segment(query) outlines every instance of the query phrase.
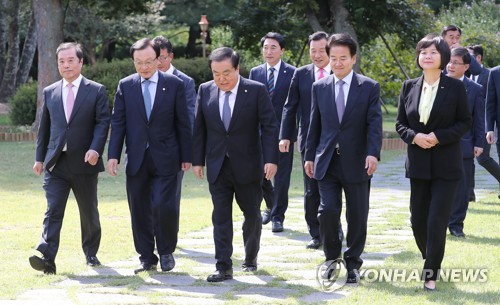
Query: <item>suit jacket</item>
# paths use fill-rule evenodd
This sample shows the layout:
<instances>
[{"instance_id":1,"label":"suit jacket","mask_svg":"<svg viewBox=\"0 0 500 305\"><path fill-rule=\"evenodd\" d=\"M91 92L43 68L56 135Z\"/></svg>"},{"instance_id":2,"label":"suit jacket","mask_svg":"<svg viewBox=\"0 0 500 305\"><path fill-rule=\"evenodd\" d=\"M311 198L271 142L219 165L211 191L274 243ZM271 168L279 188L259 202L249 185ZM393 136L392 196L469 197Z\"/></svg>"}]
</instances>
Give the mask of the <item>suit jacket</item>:
<instances>
[{"instance_id":1,"label":"suit jacket","mask_svg":"<svg viewBox=\"0 0 500 305\"><path fill-rule=\"evenodd\" d=\"M292 77L295 70L295 67L286 63L282 60L281 62L279 73L276 83L274 92L271 99L278 122L281 122L283 107L286 101ZM262 64L262 65L252 68L249 75L249 79L257 81L267 86L268 73L266 64Z\"/></svg>"},{"instance_id":2,"label":"suit jacket","mask_svg":"<svg viewBox=\"0 0 500 305\"><path fill-rule=\"evenodd\" d=\"M485 127L484 119L485 115L484 111L485 107L485 100L482 86L466 77L464 77L463 82L466 88L467 96L468 109L472 117L472 127L461 137L461 147L463 158L474 158L474 147L479 147L483 148L485 143L485 134L484 125Z\"/></svg>"},{"instance_id":3,"label":"suit jacket","mask_svg":"<svg viewBox=\"0 0 500 305\"><path fill-rule=\"evenodd\" d=\"M405 82L402 88L399 101L396 129L400 136L408 145L408 154L406 164L406 177L417 179L445 179L449 180L460 179L462 175L463 164L460 146L460 139L472 125L472 118L468 108L466 90L462 81L448 77L442 74L432 109L427 124L419 123L420 117L418 110L423 81L423 76ZM433 131L439 142L435 147L428 149L424 149L412 143L417 133L429 133Z\"/></svg>"},{"instance_id":4,"label":"suit jacket","mask_svg":"<svg viewBox=\"0 0 500 305\"><path fill-rule=\"evenodd\" d=\"M231 120L228 131L226 131L220 115L219 104L219 90L213 80L200 85L198 92L194 132L194 149L193 166L207 166L207 178L209 183L214 183L219 175L226 154L228 155L235 179L238 183L243 184L262 180L264 163L278 164L278 124L265 86L257 82L240 77L239 85Z\"/></svg>"},{"instance_id":5,"label":"suit jacket","mask_svg":"<svg viewBox=\"0 0 500 305\"><path fill-rule=\"evenodd\" d=\"M486 97L486 90L487 88L490 71L489 69L482 67L481 68L481 72L478 76L477 83L479 83L483 88L483 96Z\"/></svg>"},{"instance_id":6,"label":"suit jacket","mask_svg":"<svg viewBox=\"0 0 500 305\"><path fill-rule=\"evenodd\" d=\"M120 159L124 141L126 139L126 149L127 157L126 174L135 175L141 166L145 152L148 147L159 175L168 175L178 173L182 162L191 162L192 154L192 144L191 127L189 121L184 84L178 77L158 71L158 81L154 104L148 121L144 105L140 75L136 73L121 80L118 85L111 122L111 133L107 159Z\"/></svg>"},{"instance_id":7,"label":"suit jacket","mask_svg":"<svg viewBox=\"0 0 500 305\"><path fill-rule=\"evenodd\" d=\"M314 83L312 87L312 103L309 129L306 142L305 161L314 161L314 178L319 180L323 178L330 164L337 143L340 148L340 161L346 181L351 184L365 181L371 178L366 172L365 163L368 154L379 159L382 142L382 119L381 106L379 101L380 93L380 87L378 83L367 77L354 73L347 98L344 114L341 122L339 122L335 103L335 82L333 74Z\"/></svg>"},{"instance_id":8,"label":"suit jacket","mask_svg":"<svg viewBox=\"0 0 500 305\"><path fill-rule=\"evenodd\" d=\"M92 174L104 171L103 161L100 157L95 167L83 161L86 153L90 148L102 156L108 133L110 117L109 102L105 87L100 84L83 77L75 99L74 107L68 123L66 120L62 96L63 81L61 80L43 89L43 99L42 114L38 132L36 151L36 161L44 162L46 169L50 171L57 162L63 148L67 143L67 155L69 167L73 174Z\"/></svg>"},{"instance_id":9,"label":"suit jacket","mask_svg":"<svg viewBox=\"0 0 500 305\"><path fill-rule=\"evenodd\" d=\"M494 131L495 123L499 126L500 120L500 66L495 66L497 67L491 69L488 84L487 90L486 113L486 131Z\"/></svg>"},{"instance_id":10,"label":"suit jacket","mask_svg":"<svg viewBox=\"0 0 500 305\"><path fill-rule=\"evenodd\" d=\"M193 79L184 73L176 69L174 69L172 74L180 78L184 83L186 97L186 101L188 110L190 124L191 128L194 124L194 117L195 111L196 97L195 84Z\"/></svg>"},{"instance_id":11,"label":"suit jacket","mask_svg":"<svg viewBox=\"0 0 500 305\"><path fill-rule=\"evenodd\" d=\"M314 63L301 67L296 70L292 78L288 95L287 100L284 106L282 116L280 134L279 139L287 139L293 142L297 140L299 150L301 153L305 151L305 146L309 124L311 105L311 97L312 85L315 81L314 68ZM298 136L297 133L297 122L298 124Z\"/></svg>"}]
</instances>

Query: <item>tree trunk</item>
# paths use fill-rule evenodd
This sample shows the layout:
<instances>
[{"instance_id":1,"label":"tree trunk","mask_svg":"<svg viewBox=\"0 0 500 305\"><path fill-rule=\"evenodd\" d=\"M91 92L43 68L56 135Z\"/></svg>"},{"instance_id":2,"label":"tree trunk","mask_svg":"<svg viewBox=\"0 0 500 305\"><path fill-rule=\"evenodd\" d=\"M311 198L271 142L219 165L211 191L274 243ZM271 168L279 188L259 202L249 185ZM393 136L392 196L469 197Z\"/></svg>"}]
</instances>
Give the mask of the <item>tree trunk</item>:
<instances>
[{"instance_id":1,"label":"tree trunk","mask_svg":"<svg viewBox=\"0 0 500 305\"><path fill-rule=\"evenodd\" d=\"M37 109L35 121L32 126L33 130L37 131L41 115L41 109L43 101L42 93L44 88L60 78L57 66L56 50L59 44L63 42L63 10L60 0L33 0L33 5L37 29L39 29L37 38L38 44L38 84Z\"/></svg>"},{"instance_id":2,"label":"tree trunk","mask_svg":"<svg viewBox=\"0 0 500 305\"><path fill-rule=\"evenodd\" d=\"M310 9L307 9L306 14L307 19L309 24L314 32L320 31L324 31L318 19L316 14Z\"/></svg>"},{"instance_id":3,"label":"tree trunk","mask_svg":"<svg viewBox=\"0 0 500 305\"><path fill-rule=\"evenodd\" d=\"M350 22L349 17L349 13L345 7L343 0L329 0L330 10L331 14L333 17L334 25L333 27L334 33L348 33L356 42L357 46L357 50L356 63L353 69L357 72L360 72L361 54L361 50L358 41L355 29Z\"/></svg>"},{"instance_id":4,"label":"tree trunk","mask_svg":"<svg viewBox=\"0 0 500 305\"><path fill-rule=\"evenodd\" d=\"M12 0L8 2L7 11L9 21L8 22L8 42L7 59L0 88L0 103L6 103L8 98L15 93L16 86L16 78L19 59L19 13L20 5L19 1Z\"/></svg>"},{"instance_id":5,"label":"tree trunk","mask_svg":"<svg viewBox=\"0 0 500 305\"><path fill-rule=\"evenodd\" d=\"M37 33L35 19L34 15L34 11L32 10L29 24L25 39L23 50L20 62L16 80L16 88L25 83L26 83L36 50L37 42Z\"/></svg>"},{"instance_id":6,"label":"tree trunk","mask_svg":"<svg viewBox=\"0 0 500 305\"><path fill-rule=\"evenodd\" d=\"M7 43L7 33L6 12L7 0L0 0L0 80L3 79L3 74L5 66L6 61Z\"/></svg>"},{"instance_id":7,"label":"tree trunk","mask_svg":"<svg viewBox=\"0 0 500 305\"><path fill-rule=\"evenodd\" d=\"M195 26L191 25L189 29L189 34L188 43L186 47L185 53L187 58L192 58L196 57L196 40L198 36L199 38L199 30Z\"/></svg>"},{"instance_id":8,"label":"tree trunk","mask_svg":"<svg viewBox=\"0 0 500 305\"><path fill-rule=\"evenodd\" d=\"M388 42L385 38L381 33L378 33L385 45L387 49L388 49L396 63L407 80L411 79L410 78L409 76L402 65L397 56L393 51Z\"/></svg>"}]
</instances>

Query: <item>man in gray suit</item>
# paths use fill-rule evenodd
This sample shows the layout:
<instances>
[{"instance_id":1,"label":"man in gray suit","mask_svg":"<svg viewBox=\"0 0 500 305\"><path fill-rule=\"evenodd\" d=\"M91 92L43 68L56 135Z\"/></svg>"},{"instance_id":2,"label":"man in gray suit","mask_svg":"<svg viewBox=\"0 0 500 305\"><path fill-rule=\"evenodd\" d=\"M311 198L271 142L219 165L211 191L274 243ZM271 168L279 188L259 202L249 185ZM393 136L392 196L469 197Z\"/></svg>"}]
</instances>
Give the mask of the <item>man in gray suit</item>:
<instances>
[{"instance_id":1,"label":"man in gray suit","mask_svg":"<svg viewBox=\"0 0 500 305\"><path fill-rule=\"evenodd\" d=\"M28 259L32 267L47 274L56 274L55 260L58 250L63 219L69 193L72 189L79 208L82 234L82 246L88 265L93 266L101 265L96 256L100 243L101 233L98 209L97 191L98 173L104 170L102 155L107 138L110 120L109 103L105 87L82 76L81 71L83 64L83 53L80 45L73 43L62 43L57 50L58 69L63 79L45 88L43 92L43 106L37 141L35 163L33 167L34 174L41 175L45 168L44 187L48 204L43 224L43 233L37 249L44 257L32 256Z\"/></svg>"}]
</instances>

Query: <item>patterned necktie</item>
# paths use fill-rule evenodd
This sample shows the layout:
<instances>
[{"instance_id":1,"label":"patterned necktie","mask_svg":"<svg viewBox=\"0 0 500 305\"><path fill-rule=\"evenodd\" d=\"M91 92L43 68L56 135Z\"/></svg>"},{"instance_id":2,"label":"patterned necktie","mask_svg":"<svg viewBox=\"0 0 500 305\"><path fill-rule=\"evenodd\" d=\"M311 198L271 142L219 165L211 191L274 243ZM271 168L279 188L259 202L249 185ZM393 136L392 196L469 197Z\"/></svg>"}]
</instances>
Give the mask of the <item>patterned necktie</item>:
<instances>
[{"instance_id":1,"label":"patterned necktie","mask_svg":"<svg viewBox=\"0 0 500 305\"><path fill-rule=\"evenodd\" d=\"M345 82L343 80L339 80L337 81L338 87L338 94L335 102L336 104L337 111L338 115L339 123L342 121L343 113L344 115L345 106L345 102L343 86Z\"/></svg>"},{"instance_id":2,"label":"patterned necktie","mask_svg":"<svg viewBox=\"0 0 500 305\"><path fill-rule=\"evenodd\" d=\"M147 118L149 120L151 112L151 104L152 106L151 100L151 96L149 90L149 86L151 82L152 81L146 80L144 80L143 83L143 94L144 102Z\"/></svg>"},{"instance_id":3,"label":"patterned necktie","mask_svg":"<svg viewBox=\"0 0 500 305\"><path fill-rule=\"evenodd\" d=\"M68 91L66 102L66 117L68 123L74 106L74 94L72 88L74 86L72 83L68 83L67 85Z\"/></svg>"},{"instance_id":4,"label":"patterned necktie","mask_svg":"<svg viewBox=\"0 0 500 305\"><path fill-rule=\"evenodd\" d=\"M319 70L318 80L322 79L324 76L324 70L325 69L321 68Z\"/></svg>"},{"instance_id":5,"label":"patterned necktie","mask_svg":"<svg viewBox=\"0 0 500 305\"><path fill-rule=\"evenodd\" d=\"M226 132L229 128L230 123L231 119L231 110L229 104L229 98L231 94L231 91L226 91L225 94L223 107L222 118L223 123L226 130Z\"/></svg>"},{"instance_id":6,"label":"patterned necktie","mask_svg":"<svg viewBox=\"0 0 500 305\"><path fill-rule=\"evenodd\" d=\"M270 70L270 72L267 84L269 95L272 96L274 92L275 87L274 84L274 74L275 68L272 67L268 70Z\"/></svg>"}]
</instances>

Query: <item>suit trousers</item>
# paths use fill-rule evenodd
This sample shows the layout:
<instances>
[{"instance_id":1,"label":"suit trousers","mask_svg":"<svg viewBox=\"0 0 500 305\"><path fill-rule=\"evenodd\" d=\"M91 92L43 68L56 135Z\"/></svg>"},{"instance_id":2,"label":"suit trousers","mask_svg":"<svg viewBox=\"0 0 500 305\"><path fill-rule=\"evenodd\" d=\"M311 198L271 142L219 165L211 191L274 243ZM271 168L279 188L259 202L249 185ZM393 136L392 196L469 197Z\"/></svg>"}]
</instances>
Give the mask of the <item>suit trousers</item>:
<instances>
[{"instance_id":1,"label":"suit trousers","mask_svg":"<svg viewBox=\"0 0 500 305\"><path fill-rule=\"evenodd\" d=\"M423 259L425 259L423 277L424 280L436 280L438 276L442 261L444 256L446 237L446 230L457 191L459 180L428 179L430 180L415 179L410 179L411 190L410 201L411 222L413 234L417 245L422 255Z\"/></svg>"},{"instance_id":2,"label":"suit trousers","mask_svg":"<svg viewBox=\"0 0 500 305\"><path fill-rule=\"evenodd\" d=\"M289 199L288 194L290 183L292 167L293 167L293 155L294 143L290 143L289 152L279 153L278 169L274 178L274 187L271 181L264 178L262 184L263 196L266 203L266 207L271 210L271 217L272 221L277 221L284 222Z\"/></svg>"},{"instance_id":3,"label":"suit trousers","mask_svg":"<svg viewBox=\"0 0 500 305\"><path fill-rule=\"evenodd\" d=\"M320 203L320 195L318 185L318 181L314 179L308 177L305 172L304 166L304 152L301 153L302 161L302 167L304 183L304 206L305 218L307 225L309 233L311 236L311 238L319 239L320 235L318 215L318 211Z\"/></svg>"},{"instance_id":4,"label":"suit trousers","mask_svg":"<svg viewBox=\"0 0 500 305\"><path fill-rule=\"evenodd\" d=\"M342 190L344 190L346 202L347 236L346 235L347 247L344 253L344 259L348 270L359 269L364 261L360 257L364 249L367 232L367 223L369 207L369 200L370 180L365 181L358 183L349 183L345 181L340 162L340 155L334 153L328 169L323 179L318 181L319 190L321 199L318 215L320 233L326 260L334 260L341 257L342 241L339 231L340 225L340 219L342 208Z\"/></svg>"},{"instance_id":5,"label":"suit trousers","mask_svg":"<svg viewBox=\"0 0 500 305\"><path fill-rule=\"evenodd\" d=\"M499 183L500 183L500 166L498 162L493 159L490 155L491 145L486 143L485 142L483 152L478 158L477 156L478 163L488 171L492 176L496 178ZM497 141L496 144L497 151L499 160L500 160L500 141Z\"/></svg>"},{"instance_id":6,"label":"suit trousers","mask_svg":"<svg viewBox=\"0 0 500 305\"><path fill-rule=\"evenodd\" d=\"M453 204L448 226L450 230L453 229L457 230L462 231L464 227L464 222L466 215L469 203L469 195L470 197L469 187L471 183L471 178L473 175L474 167L473 169L474 162L474 158L463 158L464 176L460 179L456 197Z\"/></svg>"},{"instance_id":7,"label":"suit trousers","mask_svg":"<svg viewBox=\"0 0 500 305\"><path fill-rule=\"evenodd\" d=\"M78 206L80 217L82 247L83 251L86 256L95 256L100 246L101 234L101 229L98 210L97 190L98 174L75 174L70 171L66 153L63 152L51 172L45 171L44 183L43 187L46 193L47 204L48 204L43 223L43 232L37 250L41 252L45 257L55 259L59 248L60 236L65 210L70 191L72 189Z\"/></svg>"},{"instance_id":8,"label":"suit trousers","mask_svg":"<svg viewBox=\"0 0 500 305\"><path fill-rule=\"evenodd\" d=\"M156 237L156 245L159 255L170 254L174 252L177 244L179 224L179 205L176 197L178 174L174 173L169 175L160 175L157 170L148 148L145 153L143 162L136 175L127 175L126 186L130 212L135 249L140 254L139 261L157 265L158 258L154 253L155 239Z\"/></svg>"},{"instance_id":9,"label":"suit trousers","mask_svg":"<svg viewBox=\"0 0 500 305\"><path fill-rule=\"evenodd\" d=\"M219 175L214 183L209 183L209 188L212 198L213 206L212 221L214 228L215 257L217 270L228 270L232 268L232 262L231 258L233 251L232 241L233 239L233 221L232 216L233 198L234 196L240 209L243 213L244 219L242 227L245 252L245 264L250 265L257 266L257 257L260 247L260 241L262 226L262 218L260 212L260 204L262 200L262 193L261 180L246 184L239 184L234 177L234 173L238 169L233 169L227 156L223 162Z\"/></svg>"}]
</instances>

